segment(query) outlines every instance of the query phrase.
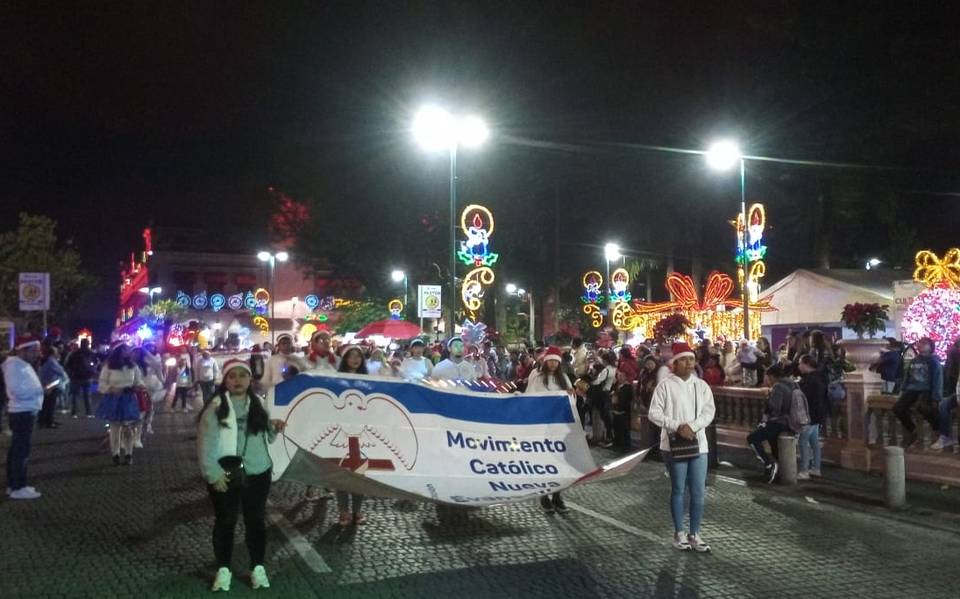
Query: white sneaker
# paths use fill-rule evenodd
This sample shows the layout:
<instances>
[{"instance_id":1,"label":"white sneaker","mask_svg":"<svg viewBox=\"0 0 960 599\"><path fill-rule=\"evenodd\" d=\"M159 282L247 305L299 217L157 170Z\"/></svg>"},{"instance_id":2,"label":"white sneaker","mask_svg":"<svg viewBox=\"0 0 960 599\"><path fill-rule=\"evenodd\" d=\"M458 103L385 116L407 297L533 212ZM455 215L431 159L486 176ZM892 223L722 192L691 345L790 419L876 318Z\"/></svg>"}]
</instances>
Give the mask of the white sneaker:
<instances>
[{"instance_id":1,"label":"white sneaker","mask_svg":"<svg viewBox=\"0 0 960 599\"><path fill-rule=\"evenodd\" d=\"M140 440L136 440L138 441L135 441L133 446L137 449L143 449L144 447L141 441Z\"/></svg>"},{"instance_id":2,"label":"white sneaker","mask_svg":"<svg viewBox=\"0 0 960 599\"><path fill-rule=\"evenodd\" d=\"M709 545L704 542L699 534L692 534L687 536L688 543L691 549L696 552L709 552L711 549Z\"/></svg>"},{"instance_id":3,"label":"white sneaker","mask_svg":"<svg viewBox=\"0 0 960 599\"><path fill-rule=\"evenodd\" d=\"M797 473L797 480L810 480L811 476L809 472L807 471L802 471Z\"/></svg>"},{"instance_id":4,"label":"white sneaker","mask_svg":"<svg viewBox=\"0 0 960 599\"><path fill-rule=\"evenodd\" d=\"M691 545L688 540L688 536L684 533L680 532L675 534L672 543L673 547L678 550L683 551L687 551L691 550Z\"/></svg>"},{"instance_id":5,"label":"white sneaker","mask_svg":"<svg viewBox=\"0 0 960 599\"><path fill-rule=\"evenodd\" d=\"M265 569L262 565L256 565L251 574L251 579L252 587L254 590L262 588L269 588L270 584L266 574Z\"/></svg>"},{"instance_id":6,"label":"white sneaker","mask_svg":"<svg viewBox=\"0 0 960 599\"><path fill-rule=\"evenodd\" d=\"M932 450L940 451L949 447L953 446L956 442L951 438L945 437L941 435L936 442L933 443L930 447L931 451Z\"/></svg>"},{"instance_id":7,"label":"white sneaker","mask_svg":"<svg viewBox=\"0 0 960 599\"><path fill-rule=\"evenodd\" d=\"M822 477L822 473L821 470L817 470L815 469L810 471L810 473L811 477L820 478Z\"/></svg>"},{"instance_id":8,"label":"white sneaker","mask_svg":"<svg viewBox=\"0 0 960 599\"><path fill-rule=\"evenodd\" d=\"M223 567L218 570L215 579L211 588L212 591L229 591L232 580L232 574L229 568Z\"/></svg>"},{"instance_id":9,"label":"white sneaker","mask_svg":"<svg viewBox=\"0 0 960 599\"><path fill-rule=\"evenodd\" d=\"M31 499L36 499L41 497L41 493L37 492L36 490L29 487L24 487L22 488L11 492L9 496L12 499L22 499L26 500Z\"/></svg>"}]
</instances>

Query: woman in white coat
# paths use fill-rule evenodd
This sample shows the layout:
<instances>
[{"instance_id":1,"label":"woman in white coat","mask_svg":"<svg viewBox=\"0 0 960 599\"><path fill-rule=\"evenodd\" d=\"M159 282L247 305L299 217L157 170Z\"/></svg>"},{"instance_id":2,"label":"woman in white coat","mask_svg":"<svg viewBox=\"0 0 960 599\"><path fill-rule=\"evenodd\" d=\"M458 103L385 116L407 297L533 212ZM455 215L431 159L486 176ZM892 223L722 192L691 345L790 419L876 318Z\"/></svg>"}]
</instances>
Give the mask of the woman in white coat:
<instances>
[{"instance_id":1,"label":"woman in white coat","mask_svg":"<svg viewBox=\"0 0 960 599\"><path fill-rule=\"evenodd\" d=\"M551 346L542 357L540 367L530 374L525 394L549 392L560 392L573 393L573 385L561 367L562 355L559 349ZM560 493L541 495L540 504L545 513L564 512L568 510L561 497Z\"/></svg>"},{"instance_id":2,"label":"woman in white coat","mask_svg":"<svg viewBox=\"0 0 960 599\"><path fill-rule=\"evenodd\" d=\"M673 348L673 372L657 385L654 391L648 415L649 420L661 428L660 448L670 474L672 489L670 503L675 532L672 545L678 550L704 552L711 550L699 535L704 511L705 487L708 462L708 445L705 429L714 420L715 406L711 388L706 382L694 375L696 361L695 354L687 343L674 343ZM690 526L688 535L684 533L684 502L687 489L690 494ZM692 456L681 456L679 449L681 445L696 440L696 447L691 449ZM670 448L676 444L677 456Z\"/></svg>"}]
</instances>

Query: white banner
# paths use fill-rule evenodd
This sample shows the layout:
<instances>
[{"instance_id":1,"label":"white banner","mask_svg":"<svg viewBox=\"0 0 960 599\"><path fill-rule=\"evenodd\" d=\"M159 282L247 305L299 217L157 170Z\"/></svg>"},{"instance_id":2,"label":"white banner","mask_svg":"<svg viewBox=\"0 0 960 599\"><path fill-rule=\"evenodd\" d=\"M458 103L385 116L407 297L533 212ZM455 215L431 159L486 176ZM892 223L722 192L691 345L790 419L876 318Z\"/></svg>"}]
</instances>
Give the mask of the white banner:
<instances>
[{"instance_id":1,"label":"white banner","mask_svg":"<svg viewBox=\"0 0 960 599\"><path fill-rule=\"evenodd\" d=\"M285 420L288 428L270 448L276 478L377 496L417 499L459 505L485 506L526 500L547 493L554 493L581 482L625 474L645 457L646 450L598 469L589 450L572 399L566 394L508 395L476 392L460 388L433 386L377 377L321 376L302 374L277 386L270 395L271 417Z\"/></svg>"},{"instance_id":2,"label":"white banner","mask_svg":"<svg viewBox=\"0 0 960 599\"><path fill-rule=\"evenodd\" d=\"M19 309L22 311L38 311L49 310L50 298L49 273L19 273Z\"/></svg>"},{"instance_id":3,"label":"white banner","mask_svg":"<svg viewBox=\"0 0 960 599\"><path fill-rule=\"evenodd\" d=\"M418 285L418 318L441 318L442 287L438 285Z\"/></svg>"}]
</instances>

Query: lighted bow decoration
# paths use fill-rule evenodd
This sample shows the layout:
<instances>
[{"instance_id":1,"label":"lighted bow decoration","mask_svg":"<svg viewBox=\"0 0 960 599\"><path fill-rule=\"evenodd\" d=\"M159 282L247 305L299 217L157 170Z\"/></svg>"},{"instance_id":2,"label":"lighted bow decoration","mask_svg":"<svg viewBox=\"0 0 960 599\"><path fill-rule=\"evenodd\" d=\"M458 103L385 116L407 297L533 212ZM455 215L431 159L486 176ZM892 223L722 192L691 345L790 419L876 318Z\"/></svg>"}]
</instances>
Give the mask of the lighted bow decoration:
<instances>
[{"instance_id":1,"label":"lighted bow decoration","mask_svg":"<svg viewBox=\"0 0 960 599\"><path fill-rule=\"evenodd\" d=\"M723 308L737 308L742 306L742 301L730 298L735 286L730 276L713 270L708 276L702 301L698 296L697 290L692 278L687 275L679 273L672 273L668 276L665 286L671 295L671 302L650 303L635 301L632 307L633 312L639 315L677 310L692 311L714 311ZM750 303L750 309L765 312L776 310L767 299Z\"/></svg>"},{"instance_id":2,"label":"lighted bow decoration","mask_svg":"<svg viewBox=\"0 0 960 599\"><path fill-rule=\"evenodd\" d=\"M924 250L917 253L915 259L916 268L913 277L916 281L923 283L927 288L942 287L955 289L960 288L960 248L952 248L947 251L942 259L929 250Z\"/></svg>"}]
</instances>

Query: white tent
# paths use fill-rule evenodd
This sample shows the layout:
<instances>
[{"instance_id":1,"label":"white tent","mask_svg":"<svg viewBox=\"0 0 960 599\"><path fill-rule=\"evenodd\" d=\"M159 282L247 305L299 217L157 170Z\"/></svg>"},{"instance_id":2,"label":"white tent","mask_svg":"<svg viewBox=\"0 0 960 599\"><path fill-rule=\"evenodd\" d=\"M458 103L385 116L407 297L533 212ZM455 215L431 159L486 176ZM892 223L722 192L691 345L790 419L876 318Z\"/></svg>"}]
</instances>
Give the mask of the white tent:
<instances>
[{"instance_id":1,"label":"white tent","mask_svg":"<svg viewBox=\"0 0 960 599\"><path fill-rule=\"evenodd\" d=\"M815 270L799 269L761 292L761 298L769 300L778 310L762 314L762 326L767 327L779 327L787 325L839 325L844 305L851 303L875 303L892 306L894 302L893 287L894 280L906 278L903 272L887 270L833 269L819 269Z\"/></svg>"}]
</instances>

